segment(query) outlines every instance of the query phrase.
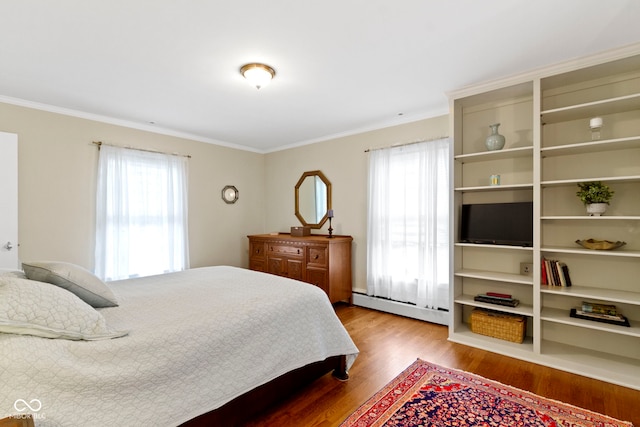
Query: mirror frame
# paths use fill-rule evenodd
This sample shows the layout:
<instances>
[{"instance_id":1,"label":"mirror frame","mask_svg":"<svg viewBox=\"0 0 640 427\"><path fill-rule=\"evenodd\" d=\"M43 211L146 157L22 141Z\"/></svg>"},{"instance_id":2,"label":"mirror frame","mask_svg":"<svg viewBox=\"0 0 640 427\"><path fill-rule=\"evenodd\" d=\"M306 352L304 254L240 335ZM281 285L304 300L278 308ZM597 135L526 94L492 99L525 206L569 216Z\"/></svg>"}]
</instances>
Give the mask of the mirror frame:
<instances>
[{"instance_id":1,"label":"mirror frame","mask_svg":"<svg viewBox=\"0 0 640 427\"><path fill-rule=\"evenodd\" d=\"M308 171L303 173L295 186L295 215L303 226L307 226L313 229L320 229L328 219L326 211L319 223L307 223L303 216L301 215L299 207L299 190L304 180L308 177L314 177L316 176L323 181L327 188L327 211L332 209L332 204L331 199L332 194L331 183L319 169L314 171Z\"/></svg>"},{"instance_id":2,"label":"mirror frame","mask_svg":"<svg viewBox=\"0 0 640 427\"><path fill-rule=\"evenodd\" d=\"M229 204L233 204L238 200L239 196L239 192L235 186L231 185L227 185L222 189L221 193L221 197L225 203Z\"/></svg>"}]
</instances>

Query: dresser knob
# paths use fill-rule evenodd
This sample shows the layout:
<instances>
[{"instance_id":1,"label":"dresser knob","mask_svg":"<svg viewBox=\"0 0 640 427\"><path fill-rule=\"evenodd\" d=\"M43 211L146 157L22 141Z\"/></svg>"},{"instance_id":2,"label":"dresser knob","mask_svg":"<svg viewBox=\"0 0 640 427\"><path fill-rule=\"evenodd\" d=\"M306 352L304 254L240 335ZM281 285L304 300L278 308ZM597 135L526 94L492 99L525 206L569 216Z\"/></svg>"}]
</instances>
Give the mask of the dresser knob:
<instances>
[{"instance_id":1,"label":"dresser knob","mask_svg":"<svg viewBox=\"0 0 640 427\"><path fill-rule=\"evenodd\" d=\"M314 259L318 259L319 257L319 256L317 253L314 258Z\"/></svg>"}]
</instances>

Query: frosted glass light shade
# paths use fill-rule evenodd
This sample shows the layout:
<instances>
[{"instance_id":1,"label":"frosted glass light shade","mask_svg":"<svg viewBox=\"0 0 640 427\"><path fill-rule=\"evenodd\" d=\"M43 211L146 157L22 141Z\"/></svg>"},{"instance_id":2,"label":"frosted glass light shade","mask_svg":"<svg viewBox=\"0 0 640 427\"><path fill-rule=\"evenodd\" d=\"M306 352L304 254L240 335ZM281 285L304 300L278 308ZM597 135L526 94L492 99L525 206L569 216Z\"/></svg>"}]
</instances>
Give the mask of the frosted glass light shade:
<instances>
[{"instance_id":1,"label":"frosted glass light shade","mask_svg":"<svg viewBox=\"0 0 640 427\"><path fill-rule=\"evenodd\" d=\"M267 85L272 80L275 75L274 69L266 65L257 63L250 63L252 64L247 64L241 67L240 72L245 78L250 83L258 89Z\"/></svg>"}]
</instances>

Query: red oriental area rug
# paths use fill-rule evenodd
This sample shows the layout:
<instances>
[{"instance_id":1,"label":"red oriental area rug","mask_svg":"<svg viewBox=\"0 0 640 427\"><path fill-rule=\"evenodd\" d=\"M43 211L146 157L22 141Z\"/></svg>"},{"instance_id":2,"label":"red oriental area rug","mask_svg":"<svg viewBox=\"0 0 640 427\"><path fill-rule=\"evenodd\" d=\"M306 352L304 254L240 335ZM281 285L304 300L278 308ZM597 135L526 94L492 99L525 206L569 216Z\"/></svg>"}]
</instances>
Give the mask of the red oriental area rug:
<instances>
[{"instance_id":1,"label":"red oriental area rug","mask_svg":"<svg viewBox=\"0 0 640 427\"><path fill-rule=\"evenodd\" d=\"M558 426L585 427L631 427L632 423L620 421L607 416L555 401L469 373L442 367L419 359L377 393L342 423L340 427L415 426L481 426L486 427L497 426L535 426L554 427Z\"/></svg>"}]
</instances>

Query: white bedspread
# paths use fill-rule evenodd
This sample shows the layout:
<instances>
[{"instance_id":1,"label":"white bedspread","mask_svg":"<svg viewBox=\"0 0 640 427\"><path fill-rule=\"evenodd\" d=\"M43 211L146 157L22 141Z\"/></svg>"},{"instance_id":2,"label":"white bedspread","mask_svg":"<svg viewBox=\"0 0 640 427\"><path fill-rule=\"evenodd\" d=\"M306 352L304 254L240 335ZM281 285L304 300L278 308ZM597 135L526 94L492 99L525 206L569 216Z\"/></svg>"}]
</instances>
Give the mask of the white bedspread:
<instances>
[{"instance_id":1,"label":"white bedspread","mask_svg":"<svg viewBox=\"0 0 640 427\"><path fill-rule=\"evenodd\" d=\"M129 336L103 341L78 341L0 334L0 418L17 413L13 405L20 399L19 405L31 402L35 408L40 401L41 407L36 414L36 426L173 426L219 407L241 394L296 368L337 355L348 354L347 365L351 366L358 351L337 317L325 294L314 286L275 276L227 266L194 269L182 272L109 283L121 303L119 307L99 309L112 328L131 330Z\"/></svg>"}]
</instances>

